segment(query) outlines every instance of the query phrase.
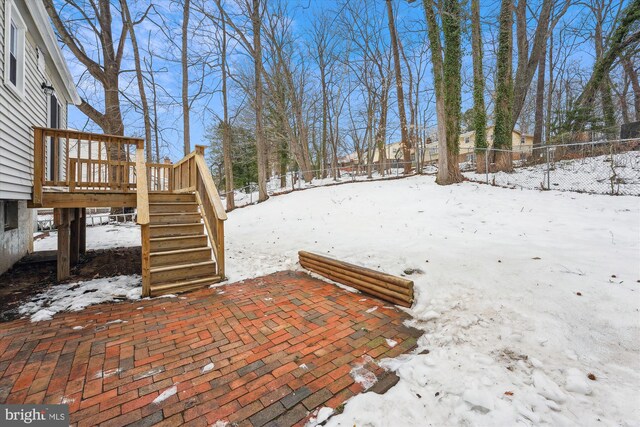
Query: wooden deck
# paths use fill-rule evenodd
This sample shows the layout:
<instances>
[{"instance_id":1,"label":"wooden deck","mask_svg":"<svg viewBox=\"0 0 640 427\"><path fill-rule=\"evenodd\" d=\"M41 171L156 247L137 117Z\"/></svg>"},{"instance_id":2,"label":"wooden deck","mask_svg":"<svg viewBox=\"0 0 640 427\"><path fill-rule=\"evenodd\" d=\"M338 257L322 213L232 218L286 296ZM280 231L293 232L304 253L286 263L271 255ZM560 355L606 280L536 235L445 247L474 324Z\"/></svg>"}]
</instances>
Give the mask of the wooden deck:
<instances>
[{"instance_id":1,"label":"wooden deck","mask_svg":"<svg viewBox=\"0 0 640 427\"><path fill-rule=\"evenodd\" d=\"M34 177L33 192L29 208L54 208L54 222L58 229L58 281L67 278L71 268L83 253L86 239L86 207L136 208L137 223L141 226L143 295L147 296L154 292L163 293L185 290L206 285L208 281L224 279L224 224L226 214L204 158L204 146L196 146L196 150L174 164L167 160L163 163L146 163L143 139L48 128L34 128ZM184 247L172 248L171 254L157 254L164 249L157 246L155 260L162 260L162 267L152 268L152 242L159 239L190 240ZM210 261L201 260L198 265L187 263L195 248L202 259L204 247L211 252ZM188 206L178 206L177 198L185 195ZM150 195L155 214L150 216ZM205 246L188 246L194 242L200 245L205 238ZM191 214L184 215L183 207L190 210ZM174 218L181 218L182 224L176 224Z\"/></svg>"}]
</instances>

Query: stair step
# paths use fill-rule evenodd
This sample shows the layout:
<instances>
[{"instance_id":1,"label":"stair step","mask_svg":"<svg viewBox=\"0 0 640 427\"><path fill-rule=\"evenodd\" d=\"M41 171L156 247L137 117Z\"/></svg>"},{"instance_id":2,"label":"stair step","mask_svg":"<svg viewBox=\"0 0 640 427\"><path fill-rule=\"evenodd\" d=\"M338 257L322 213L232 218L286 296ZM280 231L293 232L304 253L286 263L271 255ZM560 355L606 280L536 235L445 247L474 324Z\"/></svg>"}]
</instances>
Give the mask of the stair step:
<instances>
[{"instance_id":1,"label":"stair step","mask_svg":"<svg viewBox=\"0 0 640 427\"><path fill-rule=\"evenodd\" d=\"M174 212L170 213L156 213L150 214L150 225L165 224L183 224L196 223L200 221L201 217L200 213L196 212Z\"/></svg>"},{"instance_id":2,"label":"stair step","mask_svg":"<svg viewBox=\"0 0 640 427\"><path fill-rule=\"evenodd\" d=\"M184 292L197 289L220 282L221 276L211 275L190 280L170 282L158 285L151 285L151 295L156 296L166 294Z\"/></svg>"},{"instance_id":3,"label":"stair step","mask_svg":"<svg viewBox=\"0 0 640 427\"><path fill-rule=\"evenodd\" d=\"M149 211L151 214L160 213L193 212L198 212L198 204L194 202L160 202L158 203L149 203Z\"/></svg>"},{"instance_id":4,"label":"stair step","mask_svg":"<svg viewBox=\"0 0 640 427\"><path fill-rule=\"evenodd\" d=\"M149 202L152 203L178 202L189 202L196 203L195 194L189 193L149 193Z\"/></svg>"},{"instance_id":5,"label":"stair step","mask_svg":"<svg viewBox=\"0 0 640 427\"><path fill-rule=\"evenodd\" d=\"M199 222L198 223L182 224L173 224L151 225L149 226L150 238L179 236L186 235L193 235L204 234L204 225Z\"/></svg>"},{"instance_id":6,"label":"stair step","mask_svg":"<svg viewBox=\"0 0 640 427\"><path fill-rule=\"evenodd\" d=\"M155 253L165 251L170 251L182 249L197 248L202 247L207 245L207 236L203 234L196 234L194 235L189 235L169 237L151 238L150 241L150 252Z\"/></svg>"},{"instance_id":7,"label":"stair step","mask_svg":"<svg viewBox=\"0 0 640 427\"><path fill-rule=\"evenodd\" d=\"M204 246L205 247L190 248L157 252L153 252L150 254L151 268L170 265L177 265L202 261L208 261L212 260L211 248Z\"/></svg>"},{"instance_id":8,"label":"stair step","mask_svg":"<svg viewBox=\"0 0 640 427\"><path fill-rule=\"evenodd\" d=\"M150 281L151 285L156 285L164 283L187 280L207 276L215 275L216 270L214 261L208 261L178 265L155 267L150 268Z\"/></svg>"}]
</instances>

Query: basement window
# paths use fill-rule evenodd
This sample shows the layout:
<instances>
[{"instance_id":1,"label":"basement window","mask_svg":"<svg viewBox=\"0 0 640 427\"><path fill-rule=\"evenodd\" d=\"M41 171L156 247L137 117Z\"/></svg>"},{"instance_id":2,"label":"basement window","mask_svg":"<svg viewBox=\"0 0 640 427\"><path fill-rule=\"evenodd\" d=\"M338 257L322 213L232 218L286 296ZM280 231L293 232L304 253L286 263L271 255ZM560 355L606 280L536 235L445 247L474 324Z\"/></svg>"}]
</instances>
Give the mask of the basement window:
<instances>
[{"instance_id":1,"label":"basement window","mask_svg":"<svg viewBox=\"0 0 640 427\"><path fill-rule=\"evenodd\" d=\"M1 203L3 204L4 231L7 231L18 228L18 201L5 201Z\"/></svg>"}]
</instances>

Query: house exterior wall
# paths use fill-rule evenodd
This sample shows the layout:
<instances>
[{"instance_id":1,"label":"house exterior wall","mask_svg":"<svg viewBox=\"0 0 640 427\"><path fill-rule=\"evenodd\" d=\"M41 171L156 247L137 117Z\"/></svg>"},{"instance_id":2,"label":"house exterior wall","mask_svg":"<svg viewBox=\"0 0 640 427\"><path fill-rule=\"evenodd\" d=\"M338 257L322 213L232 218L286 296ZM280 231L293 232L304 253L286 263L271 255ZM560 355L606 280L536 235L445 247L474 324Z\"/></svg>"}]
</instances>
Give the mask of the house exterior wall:
<instances>
[{"instance_id":1,"label":"house exterior wall","mask_svg":"<svg viewBox=\"0 0 640 427\"><path fill-rule=\"evenodd\" d=\"M4 226L0 226L0 248L1 252L0 261L0 274L9 269L13 264L21 259L28 251L32 245L33 233L33 216L35 211L27 208L27 201L19 200L21 201L12 201L17 204L18 215L17 219L18 227L9 230L5 230ZM4 211L5 213L4 204L10 203L10 201L0 201L0 224L5 224Z\"/></svg>"},{"instance_id":2,"label":"house exterior wall","mask_svg":"<svg viewBox=\"0 0 640 427\"><path fill-rule=\"evenodd\" d=\"M5 82L5 51L8 47L6 36L6 15L11 0L0 0L0 206L7 202L18 201L18 227L7 231L4 226L4 209L2 209L2 217L3 221L0 225L0 274L28 252L32 244L33 228L33 211L27 208L27 201L31 199L33 180L33 126L48 126L50 96L43 91L41 84L45 83L53 86L56 94L66 94L67 90L56 70L54 62L46 53L46 46L40 34L32 31L37 25L30 12L25 1L13 0L26 27L24 42L24 96L19 96ZM59 95L60 113L60 128L67 128L67 95ZM44 70L38 64L38 56L44 56Z\"/></svg>"}]
</instances>

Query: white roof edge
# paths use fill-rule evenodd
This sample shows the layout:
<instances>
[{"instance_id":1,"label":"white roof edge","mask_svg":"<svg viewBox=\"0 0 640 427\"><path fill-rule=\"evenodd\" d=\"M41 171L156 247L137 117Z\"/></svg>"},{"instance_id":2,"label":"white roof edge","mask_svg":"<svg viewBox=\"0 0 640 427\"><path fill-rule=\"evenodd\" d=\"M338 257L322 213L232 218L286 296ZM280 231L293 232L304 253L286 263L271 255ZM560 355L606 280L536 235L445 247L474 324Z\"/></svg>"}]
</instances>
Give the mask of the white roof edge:
<instances>
[{"instance_id":1,"label":"white roof edge","mask_svg":"<svg viewBox=\"0 0 640 427\"><path fill-rule=\"evenodd\" d=\"M41 35L48 53L53 61L64 85L68 99L75 105L79 105L81 100L66 62L63 56L54 33L47 13L41 1L27 1L26 4L35 22L37 30Z\"/></svg>"}]
</instances>

